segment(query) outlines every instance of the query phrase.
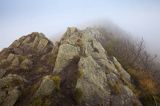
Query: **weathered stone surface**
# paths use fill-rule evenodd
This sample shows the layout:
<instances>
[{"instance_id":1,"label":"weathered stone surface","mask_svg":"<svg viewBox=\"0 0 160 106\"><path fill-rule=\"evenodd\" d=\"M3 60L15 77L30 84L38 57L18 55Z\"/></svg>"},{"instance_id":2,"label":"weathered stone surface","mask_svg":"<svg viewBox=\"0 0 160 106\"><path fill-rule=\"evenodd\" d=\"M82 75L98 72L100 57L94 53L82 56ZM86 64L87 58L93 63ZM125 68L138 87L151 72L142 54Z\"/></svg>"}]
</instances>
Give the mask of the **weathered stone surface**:
<instances>
[{"instance_id":1,"label":"weathered stone surface","mask_svg":"<svg viewBox=\"0 0 160 106\"><path fill-rule=\"evenodd\" d=\"M30 43L29 42L31 39L30 35L29 37L26 37L24 41L21 43L24 44Z\"/></svg>"},{"instance_id":2,"label":"weathered stone surface","mask_svg":"<svg viewBox=\"0 0 160 106\"><path fill-rule=\"evenodd\" d=\"M12 86L10 87L14 86L14 82L15 82L19 81L17 82L22 83L27 82L25 79L18 75L14 74L11 74L7 75L7 76L2 78L1 80L0 78L0 89L4 87L9 87Z\"/></svg>"},{"instance_id":3,"label":"weathered stone surface","mask_svg":"<svg viewBox=\"0 0 160 106\"><path fill-rule=\"evenodd\" d=\"M7 94L5 91L0 90L0 104L3 102Z\"/></svg>"},{"instance_id":4,"label":"weathered stone surface","mask_svg":"<svg viewBox=\"0 0 160 106\"><path fill-rule=\"evenodd\" d=\"M51 95L53 90L54 90L55 86L53 81L50 77L52 76L45 76L42 81L40 85L40 86L36 92L34 96L35 98L41 96L46 96Z\"/></svg>"},{"instance_id":5,"label":"weathered stone surface","mask_svg":"<svg viewBox=\"0 0 160 106\"><path fill-rule=\"evenodd\" d=\"M18 57L15 57L13 61L12 62L12 66L18 66L20 64L19 61Z\"/></svg>"},{"instance_id":6,"label":"weathered stone surface","mask_svg":"<svg viewBox=\"0 0 160 106\"><path fill-rule=\"evenodd\" d=\"M2 105L3 106L14 106L14 105L18 99L21 94L17 87L14 88L14 89L8 92L8 95L5 99Z\"/></svg>"},{"instance_id":7,"label":"weathered stone surface","mask_svg":"<svg viewBox=\"0 0 160 106\"><path fill-rule=\"evenodd\" d=\"M37 46L39 42L39 36L36 36L33 42L32 47L37 47Z\"/></svg>"},{"instance_id":8,"label":"weathered stone surface","mask_svg":"<svg viewBox=\"0 0 160 106\"><path fill-rule=\"evenodd\" d=\"M27 82L25 79L20 76L19 76L15 74L11 74L7 75L8 76L2 78L1 80L0 78L0 104L3 106L14 106L15 102L19 99L18 98L20 95L21 94L19 90L17 89L20 88L21 88L23 84Z\"/></svg>"},{"instance_id":9,"label":"weathered stone surface","mask_svg":"<svg viewBox=\"0 0 160 106\"><path fill-rule=\"evenodd\" d=\"M8 55L7 60L8 61L12 61L14 59L15 55L11 53L11 54Z\"/></svg>"},{"instance_id":10,"label":"weathered stone surface","mask_svg":"<svg viewBox=\"0 0 160 106\"><path fill-rule=\"evenodd\" d=\"M29 106L31 101L32 101L34 94L41 96L49 96L54 88L53 82L50 78L49 80L49 74L47 78L47 75L52 71L54 65L53 65L52 61L48 63L48 60L52 60L49 58L52 57L51 52L54 52L54 50L52 42L47 39L42 33L35 32L33 33L22 37L14 42L10 47L5 49L1 52L0 51L0 56L2 56L0 60L0 105L5 106L12 106L16 104L16 105L21 106L25 106L23 105ZM23 95L19 101L19 96L22 94ZM41 57L45 57L42 61ZM57 51L56 54L58 52L58 48L57 47ZM41 83L39 87L39 85L40 81ZM18 99L18 103L17 105L17 101ZM56 60L56 55L55 58Z\"/></svg>"},{"instance_id":11,"label":"weathered stone surface","mask_svg":"<svg viewBox=\"0 0 160 106\"><path fill-rule=\"evenodd\" d=\"M38 46L37 47L39 51L40 49L40 51L44 49L47 45L48 44L48 40L46 39L40 39Z\"/></svg>"},{"instance_id":12,"label":"weathered stone surface","mask_svg":"<svg viewBox=\"0 0 160 106\"><path fill-rule=\"evenodd\" d=\"M4 77L3 76L6 72L6 70L2 69L0 69L0 78Z\"/></svg>"},{"instance_id":13,"label":"weathered stone surface","mask_svg":"<svg viewBox=\"0 0 160 106\"><path fill-rule=\"evenodd\" d=\"M68 28L71 34L79 30L75 27L70 27Z\"/></svg>"},{"instance_id":14,"label":"weathered stone surface","mask_svg":"<svg viewBox=\"0 0 160 106\"><path fill-rule=\"evenodd\" d=\"M79 61L79 66L81 70L83 70L84 75L83 73L82 79L81 77L77 82L77 88L78 88L82 89L84 96L83 94L82 101L83 101L85 105L93 105L97 104L95 105L101 104L100 101L105 102L107 103L104 103L109 105L110 104L105 101L109 98L110 90L108 90L110 89L106 90L107 86L108 86L106 81L107 81L105 73L105 70L101 70L100 66L97 64L91 56L89 56L85 58L81 58L80 63Z\"/></svg>"},{"instance_id":15,"label":"weathered stone surface","mask_svg":"<svg viewBox=\"0 0 160 106\"><path fill-rule=\"evenodd\" d=\"M98 36L99 32L91 29L88 29L80 31L74 28L68 28L67 32L64 35L60 45L55 65L54 73L55 72L61 73L61 70L68 64L70 60L72 60L74 56L80 56L80 60L78 65L83 75L80 79L77 80L77 83L76 88L80 89L83 91L83 95L81 103L81 105L86 106L102 105L100 104L107 105L117 106L128 105L132 106L133 103L131 102L133 97L135 97L132 91L125 85L124 85L122 80L124 79L129 82L130 82L130 76L123 68L118 61L114 58L113 62L107 58L106 52L102 46L94 37L94 36ZM112 103L114 100L117 101L115 104ZM111 93L115 92L116 96L115 96ZM122 98L118 100L118 98Z\"/></svg>"},{"instance_id":16,"label":"weathered stone surface","mask_svg":"<svg viewBox=\"0 0 160 106\"><path fill-rule=\"evenodd\" d=\"M69 62L74 56L78 56L79 52L78 53L78 48L75 47L69 44L64 44L60 46L59 49L56 61L54 71L58 72L57 73L62 70L65 66L67 66Z\"/></svg>"},{"instance_id":17,"label":"weathered stone surface","mask_svg":"<svg viewBox=\"0 0 160 106\"><path fill-rule=\"evenodd\" d=\"M113 59L113 61L117 69L122 77L125 78L126 81L130 81L131 77L130 76L124 69L121 65L114 56Z\"/></svg>"},{"instance_id":18,"label":"weathered stone surface","mask_svg":"<svg viewBox=\"0 0 160 106\"><path fill-rule=\"evenodd\" d=\"M20 65L21 69L27 69L33 64L31 60L27 59L25 59L25 61L24 59Z\"/></svg>"},{"instance_id":19,"label":"weathered stone surface","mask_svg":"<svg viewBox=\"0 0 160 106\"><path fill-rule=\"evenodd\" d=\"M0 66L3 67L7 67L8 63L7 59L3 59L1 60L0 61Z\"/></svg>"}]
</instances>

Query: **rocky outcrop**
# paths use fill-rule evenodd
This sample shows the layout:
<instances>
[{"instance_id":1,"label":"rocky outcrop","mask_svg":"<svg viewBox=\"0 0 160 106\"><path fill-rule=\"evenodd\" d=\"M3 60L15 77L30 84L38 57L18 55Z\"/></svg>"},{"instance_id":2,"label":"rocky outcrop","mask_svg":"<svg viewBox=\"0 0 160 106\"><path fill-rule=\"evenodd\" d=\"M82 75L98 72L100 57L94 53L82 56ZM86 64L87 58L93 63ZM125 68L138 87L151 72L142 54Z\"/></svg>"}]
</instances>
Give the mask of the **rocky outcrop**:
<instances>
[{"instance_id":1,"label":"rocky outcrop","mask_svg":"<svg viewBox=\"0 0 160 106\"><path fill-rule=\"evenodd\" d=\"M80 31L77 29L73 28L69 28L62 39L61 42L54 69L54 73L55 72L61 73L61 71L64 67L68 65L69 61L72 60L73 57L78 56L80 57L80 62L79 60L78 67L79 73L83 73L82 77L77 80L76 88L81 89L83 92L83 96L81 102L82 106L86 105L87 106L102 105L125 106L132 105L130 106L136 105L132 102L136 97L132 91L126 84L130 84L131 84L130 79L130 75L127 73L116 59L114 56L113 61L113 62L107 58L106 52L101 45L93 36L98 36L99 33L94 30L88 29ZM138 103L138 99L136 100L137 105L141 105ZM127 81L127 83L124 82L123 80Z\"/></svg>"},{"instance_id":2,"label":"rocky outcrop","mask_svg":"<svg viewBox=\"0 0 160 106\"><path fill-rule=\"evenodd\" d=\"M20 89L23 89L23 86L26 82L26 80L20 76L19 76L15 74L11 74L7 75L8 76L2 78L1 80L0 78L0 104L2 104L2 106L13 106L20 96L21 92Z\"/></svg>"},{"instance_id":3,"label":"rocky outcrop","mask_svg":"<svg viewBox=\"0 0 160 106\"><path fill-rule=\"evenodd\" d=\"M76 28L72 27L67 29L60 41L54 44L46 38L44 34L35 32L26 36L24 36L12 43L9 47L5 49L0 52L0 105L5 106L77 106L75 105L84 106L142 106L132 89L131 77L120 64L115 57L108 57L107 52L102 46L100 42L98 42L96 38L100 33L97 29L88 28L84 30L79 30Z\"/></svg>"},{"instance_id":4,"label":"rocky outcrop","mask_svg":"<svg viewBox=\"0 0 160 106\"><path fill-rule=\"evenodd\" d=\"M34 95L40 84L39 84L45 75L47 75L52 72L54 66L54 60L52 60L52 54L55 55L52 53L54 50L54 46L50 40L49 40L41 33L33 32L35 33L29 34L31 35L24 36L14 42L7 48L1 51L0 56L0 105L5 106L22 105L24 105L23 103L26 102L25 105L29 105L32 101L33 98L29 96ZM45 57L45 60L40 58ZM53 63L49 63L51 60ZM18 103L16 102L19 101Z\"/></svg>"}]
</instances>

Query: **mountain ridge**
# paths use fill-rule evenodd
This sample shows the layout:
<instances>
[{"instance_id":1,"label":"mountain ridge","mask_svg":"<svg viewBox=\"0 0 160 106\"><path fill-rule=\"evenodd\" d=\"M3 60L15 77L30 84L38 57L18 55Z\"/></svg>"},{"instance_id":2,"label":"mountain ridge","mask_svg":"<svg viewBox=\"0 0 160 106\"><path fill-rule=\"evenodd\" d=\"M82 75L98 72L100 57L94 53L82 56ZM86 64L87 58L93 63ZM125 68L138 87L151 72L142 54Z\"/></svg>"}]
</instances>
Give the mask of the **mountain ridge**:
<instances>
[{"instance_id":1,"label":"mountain ridge","mask_svg":"<svg viewBox=\"0 0 160 106\"><path fill-rule=\"evenodd\" d=\"M19 39L15 41L7 48L3 49L0 53L0 105L5 106L71 106L143 106L139 99L136 95L133 88L132 79L130 75L122 66L115 57L109 57L106 51L101 44L101 43L95 38L101 34L98 30L91 28L80 30L74 27L69 27L59 42L53 43L41 33L35 32L26 36L24 36Z\"/></svg>"}]
</instances>

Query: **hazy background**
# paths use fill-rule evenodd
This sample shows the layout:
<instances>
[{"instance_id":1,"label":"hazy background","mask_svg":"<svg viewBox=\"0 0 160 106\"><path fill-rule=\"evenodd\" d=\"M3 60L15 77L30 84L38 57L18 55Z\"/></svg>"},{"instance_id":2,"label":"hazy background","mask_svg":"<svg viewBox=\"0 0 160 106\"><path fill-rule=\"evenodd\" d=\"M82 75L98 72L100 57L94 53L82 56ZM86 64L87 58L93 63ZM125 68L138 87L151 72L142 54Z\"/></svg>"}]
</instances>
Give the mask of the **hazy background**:
<instances>
[{"instance_id":1,"label":"hazy background","mask_svg":"<svg viewBox=\"0 0 160 106\"><path fill-rule=\"evenodd\" d=\"M128 32L137 37L143 37L146 42L149 49L155 52L160 53L160 42L159 44L160 38L160 0L0 0L0 49L9 46L14 40L19 38L20 36L28 34L34 31L42 32L49 37L57 35L61 32L65 31L68 26L78 26L76 27L82 26L87 23L90 23L95 21L104 20L109 20L116 24L124 30Z\"/></svg>"}]
</instances>

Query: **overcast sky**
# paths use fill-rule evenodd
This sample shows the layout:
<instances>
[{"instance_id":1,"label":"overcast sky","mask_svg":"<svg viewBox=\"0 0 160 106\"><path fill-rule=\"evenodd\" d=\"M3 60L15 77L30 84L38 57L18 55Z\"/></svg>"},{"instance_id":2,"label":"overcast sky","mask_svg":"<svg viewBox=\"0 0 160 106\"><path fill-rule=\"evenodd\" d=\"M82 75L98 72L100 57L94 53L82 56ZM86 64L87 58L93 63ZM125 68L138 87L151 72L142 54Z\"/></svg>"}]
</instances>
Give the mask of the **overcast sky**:
<instances>
[{"instance_id":1,"label":"overcast sky","mask_svg":"<svg viewBox=\"0 0 160 106\"><path fill-rule=\"evenodd\" d=\"M156 51L160 50L160 0L0 0L0 48L8 47L14 40L19 38L20 36L28 34L35 31L42 32L49 37L54 35L60 32L65 30L69 26L78 26L83 24L89 22L96 20L110 20L112 21L126 31L131 33L136 36L141 37L143 36L149 46Z\"/></svg>"}]
</instances>

